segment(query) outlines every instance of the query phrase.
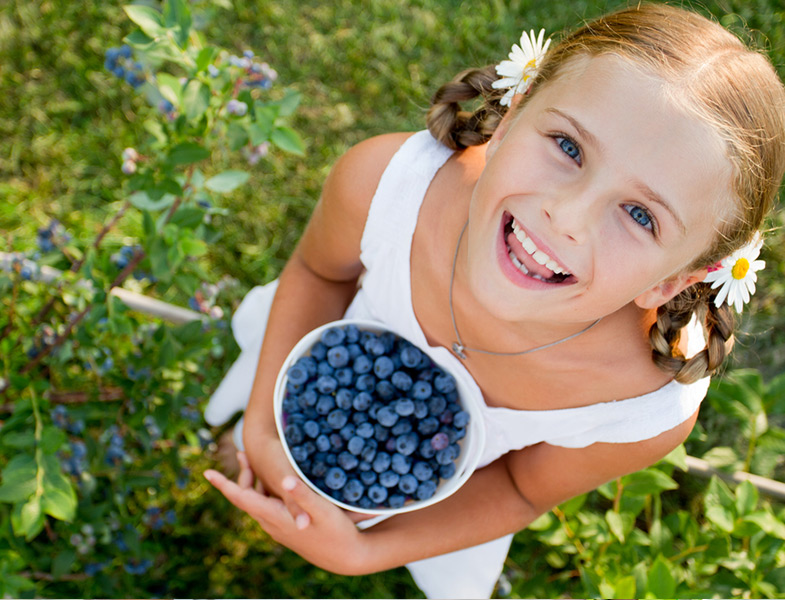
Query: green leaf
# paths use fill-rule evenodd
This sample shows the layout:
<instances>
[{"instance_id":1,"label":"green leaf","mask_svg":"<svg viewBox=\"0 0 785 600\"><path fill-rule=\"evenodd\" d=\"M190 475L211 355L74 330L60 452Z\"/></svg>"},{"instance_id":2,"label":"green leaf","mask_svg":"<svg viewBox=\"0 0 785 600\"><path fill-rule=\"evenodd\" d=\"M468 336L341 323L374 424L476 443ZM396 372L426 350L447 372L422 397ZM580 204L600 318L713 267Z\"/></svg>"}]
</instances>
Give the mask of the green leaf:
<instances>
[{"instance_id":1,"label":"green leaf","mask_svg":"<svg viewBox=\"0 0 785 600\"><path fill-rule=\"evenodd\" d=\"M676 589L676 580L672 572L672 568L670 562L661 555L659 555L648 572L648 580L647 591L652 594L654 598L666 599L674 597Z\"/></svg>"},{"instance_id":2,"label":"green leaf","mask_svg":"<svg viewBox=\"0 0 785 600\"><path fill-rule=\"evenodd\" d=\"M0 501L12 503L19 502L25 500L35 493L36 487L37 466L33 455L20 454L12 458L3 470L2 479L2 485L0 485Z\"/></svg>"},{"instance_id":3,"label":"green leaf","mask_svg":"<svg viewBox=\"0 0 785 600\"><path fill-rule=\"evenodd\" d=\"M271 138L272 143L284 151L301 156L305 155L305 145L299 135L292 129L288 127L277 127L272 131Z\"/></svg>"},{"instance_id":4,"label":"green leaf","mask_svg":"<svg viewBox=\"0 0 785 600\"><path fill-rule=\"evenodd\" d=\"M272 133L272 127L270 124L258 123L253 123L247 128L247 133L250 137L250 141L253 146L257 146L269 140Z\"/></svg>"},{"instance_id":5,"label":"green leaf","mask_svg":"<svg viewBox=\"0 0 785 600\"><path fill-rule=\"evenodd\" d=\"M723 531L729 533L733 531L734 527L734 514L728 509L719 505L712 505L705 512L706 518Z\"/></svg>"},{"instance_id":6,"label":"green leaf","mask_svg":"<svg viewBox=\"0 0 785 600\"><path fill-rule=\"evenodd\" d=\"M135 30L124 38L125 42L134 47L141 49L145 49L153 40L153 39L140 30Z\"/></svg>"},{"instance_id":7,"label":"green leaf","mask_svg":"<svg viewBox=\"0 0 785 600\"><path fill-rule=\"evenodd\" d=\"M236 121L232 121L227 128L227 136L229 148L234 151L238 150L247 144L250 138L248 133L245 127Z\"/></svg>"},{"instance_id":8,"label":"green leaf","mask_svg":"<svg viewBox=\"0 0 785 600\"><path fill-rule=\"evenodd\" d=\"M22 537L29 541L38 535L43 528L44 524L44 519L39 496L34 496L26 502L21 502L15 505L11 515L11 521L13 530L15 535Z\"/></svg>"},{"instance_id":9,"label":"green leaf","mask_svg":"<svg viewBox=\"0 0 785 600\"><path fill-rule=\"evenodd\" d=\"M742 520L756 525L767 534L775 537L779 539L785 540L785 523L782 522L769 512L760 510L750 513L744 516Z\"/></svg>"},{"instance_id":10,"label":"green leaf","mask_svg":"<svg viewBox=\"0 0 785 600\"><path fill-rule=\"evenodd\" d=\"M188 4L185 0L168 0L164 5L164 21L167 26L175 31L175 36L177 41L181 48L185 48L189 35L192 22L190 8Z\"/></svg>"},{"instance_id":11,"label":"green leaf","mask_svg":"<svg viewBox=\"0 0 785 600\"><path fill-rule=\"evenodd\" d=\"M172 165L180 165L191 164L206 159L210 157L210 153L207 149L200 145L192 142L183 142L174 147L169 153L168 160Z\"/></svg>"},{"instance_id":12,"label":"green leaf","mask_svg":"<svg viewBox=\"0 0 785 600\"><path fill-rule=\"evenodd\" d=\"M302 94L293 90L287 90L283 98L279 102L279 117L286 117L292 115L295 111L301 100Z\"/></svg>"},{"instance_id":13,"label":"green leaf","mask_svg":"<svg viewBox=\"0 0 785 600\"><path fill-rule=\"evenodd\" d=\"M151 215L147 210L143 210L143 225L144 233L147 238L151 238L155 235L156 231L155 223Z\"/></svg>"},{"instance_id":14,"label":"green leaf","mask_svg":"<svg viewBox=\"0 0 785 600\"><path fill-rule=\"evenodd\" d=\"M130 195L128 199L133 206L141 210L148 211L155 211L165 209L172 205L176 197L170 194L165 194L157 200L152 200L146 191L137 191Z\"/></svg>"},{"instance_id":15,"label":"green leaf","mask_svg":"<svg viewBox=\"0 0 785 600\"><path fill-rule=\"evenodd\" d=\"M207 246L202 240L191 237L183 237L178 242L178 247L182 254L185 256L195 257L202 256L207 253Z\"/></svg>"},{"instance_id":16,"label":"green leaf","mask_svg":"<svg viewBox=\"0 0 785 600\"><path fill-rule=\"evenodd\" d=\"M196 62L197 72L205 71L209 65L213 62L218 53L218 48L211 46L207 46L200 50L197 56Z\"/></svg>"},{"instance_id":17,"label":"green leaf","mask_svg":"<svg viewBox=\"0 0 785 600\"><path fill-rule=\"evenodd\" d=\"M588 497L588 494L581 494L561 504L560 508L564 514L568 517L572 516L578 513L585 503Z\"/></svg>"},{"instance_id":18,"label":"green leaf","mask_svg":"<svg viewBox=\"0 0 785 600\"><path fill-rule=\"evenodd\" d=\"M758 504L759 496L757 488L750 482L746 480L740 483L736 489L736 514L739 516L743 516L754 511Z\"/></svg>"},{"instance_id":19,"label":"green leaf","mask_svg":"<svg viewBox=\"0 0 785 600\"><path fill-rule=\"evenodd\" d=\"M18 449L32 448L35 444L35 438L33 430L27 430L25 431L14 431L2 434L2 443L6 446Z\"/></svg>"},{"instance_id":20,"label":"green leaf","mask_svg":"<svg viewBox=\"0 0 785 600\"><path fill-rule=\"evenodd\" d=\"M218 174L206 180L205 187L213 192L222 193L229 193L247 182L250 176L248 172L239 170L229 170Z\"/></svg>"},{"instance_id":21,"label":"green leaf","mask_svg":"<svg viewBox=\"0 0 785 600\"><path fill-rule=\"evenodd\" d=\"M615 582L613 598L621 599L626 598L636 598L636 578L632 575L622 577Z\"/></svg>"},{"instance_id":22,"label":"green leaf","mask_svg":"<svg viewBox=\"0 0 785 600\"><path fill-rule=\"evenodd\" d=\"M717 446L708 451L702 458L708 462L713 468L722 469L735 470L736 467L740 466L740 461L735 451L729 447Z\"/></svg>"},{"instance_id":23,"label":"green leaf","mask_svg":"<svg viewBox=\"0 0 785 600\"><path fill-rule=\"evenodd\" d=\"M656 494L666 490L677 489L678 485L675 481L663 472L653 468L649 468L638 472L627 475L622 479L624 486L624 493L633 495L642 496L652 494Z\"/></svg>"},{"instance_id":24,"label":"green leaf","mask_svg":"<svg viewBox=\"0 0 785 600\"><path fill-rule=\"evenodd\" d=\"M712 476L708 488L704 495L704 505L707 510L710 506L719 505L732 511L735 507L735 497L727 485L716 476Z\"/></svg>"},{"instance_id":25,"label":"green leaf","mask_svg":"<svg viewBox=\"0 0 785 600\"><path fill-rule=\"evenodd\" d=\"M198 80L191 80L186 87L183 96L183 105L187 119L195 122L203 116L208 107L210 98L210 91L208 87Z\"/></svg>"},{"instance_id":26,"label":"green leaf","mask_svg":"<svg viewBox=\"0 0 785 600\"><path fill-rule=\"evenodd\" d=\"M166 29L160 12L148 6L138 5L128 5L123 8L130 19L139 26L142 31L151 38L155 38L166 35Z\"/></svg>"},{"instance_id":27,"label":"green leaf","mask_svg":"<svg viewBox=\"0 0 785 600\"><path fill-rule=\"evenodd\" d=\"M60 428L50 425L43 427L40 446L43 452L47 454L52 454L58 451L67 440L66 434Z\"/></svg>"},{"instance_id":28,"label":"green leaf","mask_svg":"<svg viewBox=\"0 0 785 600\"><path fill-rule=\"evenodd\" d=\"M776 415L781 415L785 414L785 373L782 373L768 383L765 394L767 406L769 410L769 414Z\"/></svg>"},{"instance_id":29,"label":"green leaf","mask_svg":"<svg viewBox=\"0 0 785 600\"><path fill-rule=\"evenodd\" d=\"M158 73L156 76L157 85L158 89L162 96L176 107L181 107L183 96L182 84L180 82L179 78L176 77L167 73Z\"/></svg>"},{"instance_id":30,"label":"green leaf","mask_svg":"<svg viewBox=\"0 0 785 600\"><path fill-rule=\"evenodd\" d=\"M686 472L688 469L686 458L687 454L685 446L681 444L662 459L662 462L670 464Z\"/></svg>"},{"instance_id":31,"label":"green leaf","mask_svg":"<svg viewBox=\"0 0 785 600\"><path fill-rule=\"evenodd\" d=\"M607 510L605 516L605 518L610 530L619 541L623 543L625 540L625 528L622 515L617 512L612 510Z\"/></svg>"},{"instance_id":32,"label":"green leaf","mask_svg":"<svg viewBox=\"0 0 785 600\"><path fill-rule=\"evenodd\" d=\"M70 572L75 561L76 557L76 551L70 548L67 548L58 553L55 557L52 563L52 574L55 579L59 579L64 575Z\"/></svg>"}]
</instances>

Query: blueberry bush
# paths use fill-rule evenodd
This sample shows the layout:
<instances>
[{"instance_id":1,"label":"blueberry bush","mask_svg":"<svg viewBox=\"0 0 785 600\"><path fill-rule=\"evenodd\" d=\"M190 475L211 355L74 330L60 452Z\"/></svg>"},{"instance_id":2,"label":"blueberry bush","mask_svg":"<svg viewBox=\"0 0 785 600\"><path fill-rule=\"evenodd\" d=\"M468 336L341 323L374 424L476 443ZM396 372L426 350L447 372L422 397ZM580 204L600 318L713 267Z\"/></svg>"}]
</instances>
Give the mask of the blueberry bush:
<instances>
[{"instance_id":1,"label":"blueberry bush","mask_svg":"<svg viewBox=\"0 0 785 600\"><path fill-rule=\"evenodd\" d=\"M232 296L232 281L212 275L200 259L221 234L216 224L225 213L222 198L247 182L251 173L241 168L217 169L232 152L252 167L274 149L302 156L305 144L287 122L299 103L298 92L273 89L278 73L250 49L237 56L210 44L194 27L190 5L183 0L167 0L161 8L133 4L123 8L135 28L120 45L105 50L103 76L132 96L133 119L139 123L138 141L124 150L118 160L124 179L119 195L124 199L92 238L72 236L55 218L37 229L36 247L26 246L26 240L10 238L0 264L0 386L2 425L0 432L0 596L42 595L48 582L73 582L85 596L150 595L157 592L141 583L140 574L155 582L153 571L167 572L165 549L159 538L177 527L192 477L192 464L213 441L211 432L203 427L200 405L214 381L205 375L220 369L231 346L223 307ZM192 314L177 325L130 310L111 290L121 287L150 296L187 302Z\"/></svg>"}]
</instances>

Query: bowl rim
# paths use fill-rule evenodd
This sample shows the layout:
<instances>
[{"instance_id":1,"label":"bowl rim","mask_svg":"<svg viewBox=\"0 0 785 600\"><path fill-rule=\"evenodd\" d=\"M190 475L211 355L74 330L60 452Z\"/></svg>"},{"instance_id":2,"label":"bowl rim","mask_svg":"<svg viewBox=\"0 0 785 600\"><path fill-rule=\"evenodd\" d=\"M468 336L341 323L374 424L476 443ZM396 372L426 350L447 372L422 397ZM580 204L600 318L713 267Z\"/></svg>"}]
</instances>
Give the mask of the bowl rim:
<instances>
[{"instance_id":1,"label":"bowl rim","mask_svg":"<svg viewBox=\"0 0 785 600\"><path fill-rule=\"evenodd\" d=\"M283 448L289 462L300 478L315 492L332 503L346 510L369 515L393 515L417 510L441 501L453 494L465 484L476 469L483 452L485 444L485 430L483 414L474 397L470 394L462 375L435 358L427 349L415 344L404 335L384 323L367 319L344 318L326 323L308 332L296 343L283 362L275 383L273 400L275 425ZM470 413L470 420L465 437L459 441L461 445L461 453L456 464L456 474L440 483L435 494L426 500L416 500L398 508L363 508L346 503L331 496L319 488L303 473L290 451L283 432L283 411L282 407L288 368L311 348L325 330L336 327L343 327L350 325L376 332L389 331L411 343L428 356L434 364L454 377L463 409Z\"/></svg>"}]
</instances>

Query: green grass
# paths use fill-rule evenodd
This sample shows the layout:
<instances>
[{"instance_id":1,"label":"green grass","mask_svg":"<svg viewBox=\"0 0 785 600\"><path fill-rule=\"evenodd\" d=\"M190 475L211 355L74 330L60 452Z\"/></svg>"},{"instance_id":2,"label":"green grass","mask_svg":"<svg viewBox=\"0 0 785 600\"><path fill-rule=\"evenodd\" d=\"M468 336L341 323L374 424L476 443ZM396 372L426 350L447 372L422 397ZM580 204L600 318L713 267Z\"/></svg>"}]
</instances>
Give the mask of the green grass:
<instances>
[{"instance_id":1,"label":"green grass","mask_svg":"<svg viewBox=\"0 0 785 600\"><path fill-rule=\"evenodd\" d=\"M499 62L525 27L558 32L625 3L616 1L524 0L469 2L454 0L331 0L257 0L236 0L231 11L209 2L199 2L209 20L204 30L211 41L235 52L251 48L279 71L280 86L291 86L304 94L294 125L308 143L304 158L277 155L254 166L251 183L227 199L228 216L222 218L223 241L211 248L208 262L214 273L232 275L246 288L275 279L299 236L332 163L354 143L381 132L422 129L429 99L438 86L463 68ZM103 53L131 30L118 2L66 2L11 0L0 8L0 231L4 232L0 250L33 248L36 228L57 217L76 238L91 239L125 195L120 156L123 147L135 144L142 130L133 110L139 100L103 69ZM235 530L217 531L215 513L226 510L215 494L190 497L183 507L193 526L176 531L183 549L182 561L182 594L273 597L416 597L420 594L404 570L360 578L335 577L313 567L270 541L249 519L236 515ZM785 325L780 307L785 297L785 247L782 231L777 230L764 255L770 267L762 277L761 290L744 319L735 364L760 367L769 375L782 371L785 364ZM762 45L785 74L785 13L780 0L725 0L702 3L699 9ZM545 581L547 575L531 566L543 564L541 557L531 556L525 532L518 537L507 565L513 572ZM80 595L86 588L73 587L60 593ZM123 230L134 232L135 223L126 223ZM772 220L773 227L782 225L780 215Z\"/></svg>"}]
</instances>

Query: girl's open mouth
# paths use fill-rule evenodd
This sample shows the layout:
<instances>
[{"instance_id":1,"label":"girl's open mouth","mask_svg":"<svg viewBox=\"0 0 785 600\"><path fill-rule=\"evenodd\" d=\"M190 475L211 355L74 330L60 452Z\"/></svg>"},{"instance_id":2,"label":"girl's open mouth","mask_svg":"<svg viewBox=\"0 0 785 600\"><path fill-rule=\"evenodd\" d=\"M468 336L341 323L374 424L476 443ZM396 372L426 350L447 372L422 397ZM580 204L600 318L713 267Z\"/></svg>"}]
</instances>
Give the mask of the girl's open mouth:
<instances>
[{"instance_id":1,"label":"girl's open mouth","mask_svg":"<svg viewBox=\"0 0 785 600\"><path fill-rule=\"evenodd\" d=\"M508 256L516 269L522 274L530 278L552 285L574 284L578 280L562 266L536 246L535 242L527 236L524 230L516 223L511 214L505 212L503 224L503 237Z\"/></svg>"}]
</instances>

